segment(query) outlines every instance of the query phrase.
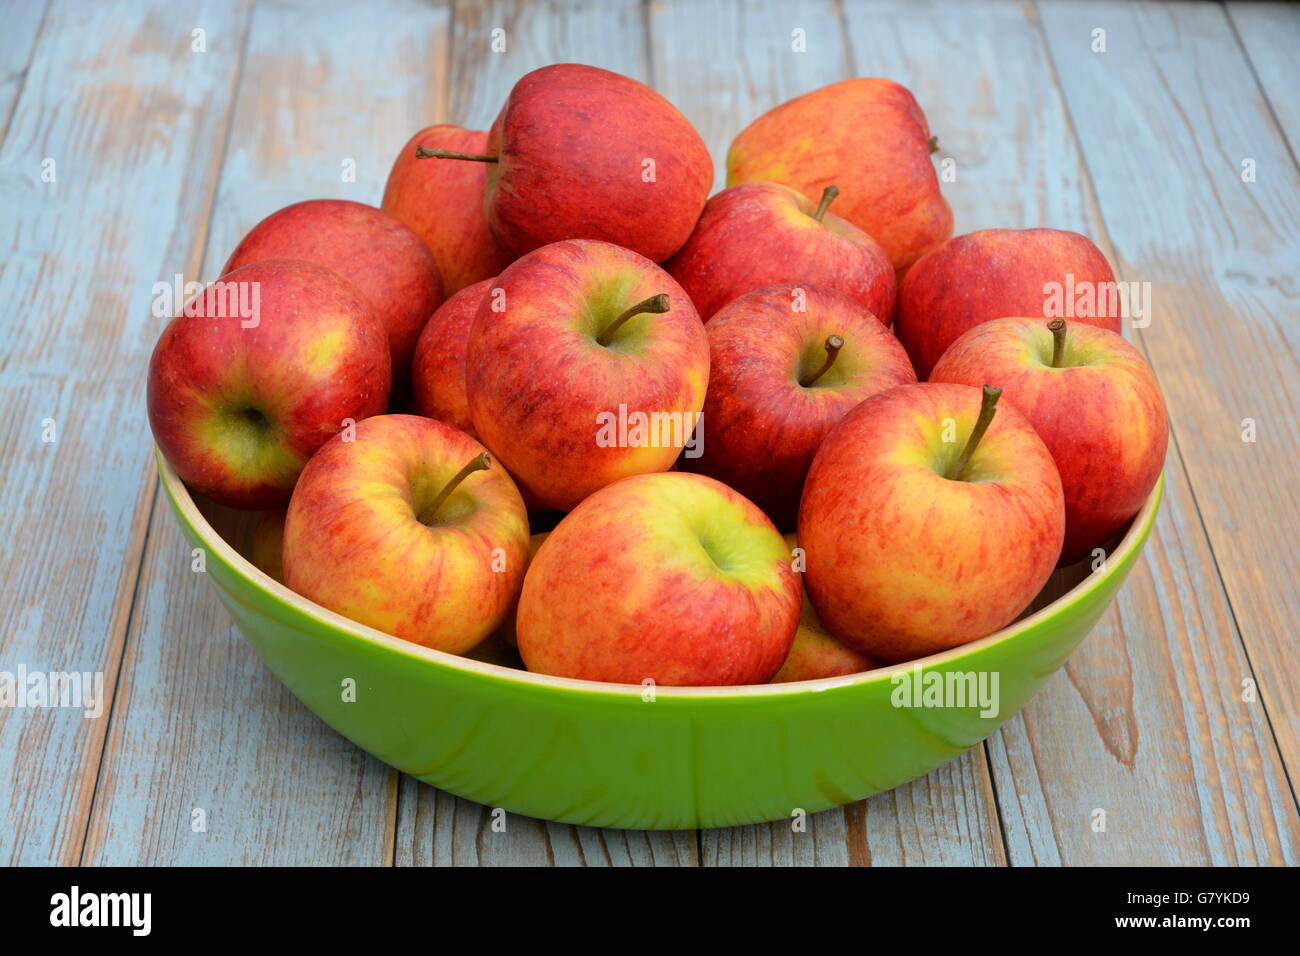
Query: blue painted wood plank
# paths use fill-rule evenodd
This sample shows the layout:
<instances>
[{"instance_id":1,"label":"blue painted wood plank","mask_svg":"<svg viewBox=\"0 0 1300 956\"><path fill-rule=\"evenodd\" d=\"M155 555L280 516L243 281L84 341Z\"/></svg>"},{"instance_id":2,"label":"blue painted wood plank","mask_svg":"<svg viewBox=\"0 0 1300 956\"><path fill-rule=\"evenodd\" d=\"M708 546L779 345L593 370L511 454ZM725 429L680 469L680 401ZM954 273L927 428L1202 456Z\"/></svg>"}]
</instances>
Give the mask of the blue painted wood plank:
<instances>
[{"instance_id":1,"label":"blue painted wood plank","mask_svg":"<svg viewBox=\"0 0 1300 956\"><path fill-rule=\"evenodd\" d=\"M1226 5L1230 21L1247 55L1254 73L1293 158L1300 152L1300 84L1296 81L1300 73L1300 7L1291 3L1253 3L1233 2Z\"/></svg>"},{"instance_id":2,"label":"blue painted wood plank","mask_svg":"<svg viewBox=\"0 0 1300 956\"><path fill-rule=\"evenodd\" d=\"M286 691L237 632L206 581L191 570L190 551L164 501L155 510L111 733L107 745L84 859L93 864L386 864L392 857L397 774L330 730ZM447 10L404 0L360 6L268 2L255 7L203 262L202 277L213 279L238 239L263 216L292 201L328 196L377 203L395 151L435 108L444 77ZM205 829L194 828L195 810L201 811ZM355 182L343 175L355 165Z\"/></svg>"},{"instance_id":3,"label":"blue painted wood plank","mask_svg":"<svg viewBox=\"0 0 1300 956\"><path fill-rule=\"evenodd\" d=\"M160 324L151 314L151 285L173 270L196 268L236 66L245 13L225 3L134 3L127 8L56 1L48 12L0 152L5 185L0 227L6 246L0 268L0 301L6 302L0 348L0 571L6 599L0 607L0 670L79 671L100 675L107 695L114 689L154 484L143 404L144 369ZM69 709L0 709L0 859L16 863L75 863L79 858L108 716L107 704L98 720ZM197 55L190 50L190 29L201 22L210 32L209 52Z\"/></svg>"},{"instance_id":4,"label":"blue painted wood plank","mask_svg":"<svg viewBox=\"0 0 1300 956\"><path fill-rule=\"evenodd\" d=\"M1182 704L1183 729L1156 718L1146 724L1147 738L1179 732L1187 734L1186 776L1196 792L1195 811L1205 836L1207 862L1296 861L1296 800L1285 779L1300 774L1300 672L1294 652L1294 623L1300 614L1300 550L1300 495L1293 477L1300 448L1300 330L1294 321L1300 227L1300 176L1222 7L1197 4L1042 4L1042 28L1121 279L1152 283L1154 307L1149 325L1135 335L1158 374L1169 406L1175 459L1186 472L1190 491L1170 495L1184 506L1172 512L1188 571L1171 561L1171 578L1156 608L1141 606L1136 619L1159 613L1171 635L1190 617L1188 637L1169 642L1172 671L1162 683L1143 673L1135 706L1154 704L1157 685ZM1093 30L1105 29L1106 52L1093 52ZM1256 441L1243 440L1246 418L1256 423ZM1153 843L1148 852L1160 859L1168 852ZM1135 626L1121 605L1124 628ZM1149 773L1135 788L1159 777Z\"/></svg>"}]
</instances>

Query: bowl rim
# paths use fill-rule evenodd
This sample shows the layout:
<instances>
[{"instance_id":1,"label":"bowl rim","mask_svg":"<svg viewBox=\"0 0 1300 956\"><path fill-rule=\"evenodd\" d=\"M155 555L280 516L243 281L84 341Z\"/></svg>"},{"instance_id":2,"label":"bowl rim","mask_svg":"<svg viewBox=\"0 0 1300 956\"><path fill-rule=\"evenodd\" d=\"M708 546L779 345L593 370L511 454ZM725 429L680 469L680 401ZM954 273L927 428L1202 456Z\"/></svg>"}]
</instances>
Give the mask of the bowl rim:
<instances>
[{"instance_id":1,"label":"bowl rim","mask_svg":"<svg viewBox=\"0 0 1300 956\"><path fill-rule=\"evenodd\" d=\"M334 612L305 598L275 580L242 555L208 522L185 484L155 444L155 454L163 487L180 517L188 524L195 535L234 571L256 587L300 613L350 637L454 671L528 687L544 687L557 690L623 698L644 693L644 684L623 684L552 676L464 657L403 640ZM1163 467L1156 483L1113 552L1107 556L1107 571L1092 573L1055 600L1036 611L983 638L930 655L850 675L780 683L696 687L690 686L654 685L655 698L707 700L799 696L889 680L895 674L946 665L1024 633L1089 594L1120 569L1140 546L1153 522L1163 494L1165 478Z\"/></svg>"}]
</instances>

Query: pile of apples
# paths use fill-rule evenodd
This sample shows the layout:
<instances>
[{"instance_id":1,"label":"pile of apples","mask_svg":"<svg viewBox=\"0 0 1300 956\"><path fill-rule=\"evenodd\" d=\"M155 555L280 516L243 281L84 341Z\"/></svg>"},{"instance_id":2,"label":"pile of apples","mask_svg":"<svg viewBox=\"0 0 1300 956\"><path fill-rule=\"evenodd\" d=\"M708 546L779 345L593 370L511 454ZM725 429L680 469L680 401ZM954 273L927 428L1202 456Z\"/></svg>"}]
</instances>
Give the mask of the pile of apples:
<instances>
[{"instance_id":1,"label":"pile of apples","mask_svg":"<svg viewBox=\"0 0 1300 956\"><path fill-rule=\"evenodd\" d=\"M629 77L568 63L524 75L487 133L442 124L419 131L399 152L379 208L334 199L303 202L269 215L237 245L218 280L194 297L162 333L149 366L148 411L158 447L193 491L228 507L262 510L253 561L313 602L408 641L462 655L496 632L510 635L529 671L636 685L736 685L844 675L950 648L1001 629L1027 608L1056 566L1089 558L1141 508L1163 467L1168 423L1160 388L1142 356L1122 338L1118 313L1047 319L1048 286L1103 287L1115 279L1103 254L1083 235L1050 229L978 231L958 238L931 159L936 144L913 94L887 79L850 79L796 98L760 117L736 137L727 156L728 187L709 198L714 166L698 131L661 95ZM252 302L257 315L231 311L232 302ZM554 530L530 537L530 517Z\"/></svg>"}]
</instances>

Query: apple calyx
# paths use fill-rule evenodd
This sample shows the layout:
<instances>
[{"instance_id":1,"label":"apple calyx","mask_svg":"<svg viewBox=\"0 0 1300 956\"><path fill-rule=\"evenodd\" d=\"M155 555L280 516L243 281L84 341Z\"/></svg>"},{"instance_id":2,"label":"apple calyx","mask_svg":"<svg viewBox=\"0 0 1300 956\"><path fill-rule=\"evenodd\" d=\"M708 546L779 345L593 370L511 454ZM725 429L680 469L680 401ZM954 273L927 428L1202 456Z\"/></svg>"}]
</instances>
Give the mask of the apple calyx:
<instances>
[{"instance_id":1,"label":"apple calyx","mask_svg":"<svg viewBox=\"0 0 1300 956\"><path fill-rule=\"evenodd\" d=\"M499 163L499 156L469 153L421 146L416 147L415 156L418 160L430 158L464 160L491 163Z\"/></svg>"},{"instance_id":2,"label":"apple calyx","mask_svg":"<svg viewBox=\"0 0 1300 956\"><path fill-rule=\"evenodd\" d=\"M1061 368L1064 355L1066 332L1066 324L1063 318L1056 318L1048 323L1048 328L1053 334L1053 350L1051 362L1051 368Z\"/></svg>"},{"instance_id":3,"label":"apple calyx","mask_svg":"<svg viewBox=\"0 0 1300 956\"><path fill-rule=\"evenodd\" d=\"M603 346L608 346L609 342L620 327L628 320L636 315L646 313L655 313L660 314L668 312L671 308L669 295L664 292L650 297L630 307L621 314L597 336L596 342Z\"/></svg>"},{"instance_id":4,"label":"apple calyx","mask_svg":"<svg viewBox=\"0 0 1300 956\"><path fill-rule=\"evenodd\" d=\"M928 148L931 155L939 151L938 137L933 135L928 141Z\"/></svg>"},{"instance_id":5,"label":"apple calyx","mask_svg":"<svg viewBox=\"0 0 1300 956\"><path fill-rule=\"evenodd\" d=\"M812 217L820 224L831 202L838 196L840 191L836 185L829 185L824 190L817 208Z\"/></svg>"},{"instance_id":6,"label":"apple calyx","mask_svg":"<svg viewBox=\"0 0 1300 956\"><path fill-rule=\"evenodd\" d=\"M471 474L477 471L489 469L491 462L489 453L484 451L469 462L455 475L451 478L431 503L419 513L419 519L422 524L429 524L434 518L439 508L463 481Z\"/></svg>"},{"instance_id":7,"label":"apple calyx","mask_svg":"<svg viewBox=\"0 0 1300 956\"><path fill-rule=\"evenodd\" d=\"M982 390L982 401L979 416L966 444L954 465L944 476L951 480L963 480L963 476L977 447L994 417L997 402L1002 392L1000 388L993 387L986 384Z\"/></svg>"},{"instance_id":8,"label":"apple calyx","mask_svg":"<svg viewBox=\"0 0 1300 956\"><path fill-rule=\"evenodd\" d=\"M839 334L832 334L827 337L824 345L827 355L825 362L814 374L800 379L799 384L804 387L810 387L834 365L837 355L844 345L844 340Z\"/></svg>"}]
</instances>

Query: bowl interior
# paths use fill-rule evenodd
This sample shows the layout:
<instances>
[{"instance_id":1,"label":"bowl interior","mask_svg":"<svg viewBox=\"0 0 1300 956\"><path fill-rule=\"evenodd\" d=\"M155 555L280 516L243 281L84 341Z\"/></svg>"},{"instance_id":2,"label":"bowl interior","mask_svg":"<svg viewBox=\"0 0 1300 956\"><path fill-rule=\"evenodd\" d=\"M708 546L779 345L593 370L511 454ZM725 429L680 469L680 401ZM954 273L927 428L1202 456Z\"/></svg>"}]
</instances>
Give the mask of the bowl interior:
<instances>
[{"instance_id":1,"label":"bowl interior","mask_svg":"<svg viewBox=\"0 0 1300 956\"><path fill-rule=\"evenodd\" d=\"M626 695L629 686L567 679L527 672L512 642L499 630L463 657L419 646L350 620L300 596L253 565L251 557L253 531L259 514L225 507L191 492L159 452L159 472L178 515L204 543L218 551L232 568L266 596L311 617L392 650L427 658L445 666L489 674L501 679L592 691L607 690ZM883 679L915 664L928 667L957 662L964 656L1015 637L1034 623L1068 608L1105 580L1108 569L1125 565L1146 539L1163 494L1163 472L1139 513L1105 542L1106 564L1094 572L1091 558L1055 570L1044 587L1015 622L989 636L915 661L887 665L859 674L808 681L738 687L662 687L664 693L699 696L749 694L778 696L796 690L818 690L870 679Z\"/></svg>"}]
</instances>

